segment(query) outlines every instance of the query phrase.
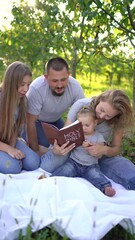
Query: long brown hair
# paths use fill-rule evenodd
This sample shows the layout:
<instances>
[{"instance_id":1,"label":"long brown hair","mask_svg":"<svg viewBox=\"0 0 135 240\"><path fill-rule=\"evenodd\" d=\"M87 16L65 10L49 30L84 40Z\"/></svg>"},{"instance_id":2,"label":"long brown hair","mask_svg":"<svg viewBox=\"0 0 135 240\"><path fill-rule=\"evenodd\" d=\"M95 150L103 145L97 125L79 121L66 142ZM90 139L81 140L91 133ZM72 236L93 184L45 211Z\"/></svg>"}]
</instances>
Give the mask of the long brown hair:
<instances>
[{"instance_id":1,"label":"long brown hair","mask_svg":"<svg viewBox=\"0 0 135 240\"><path fill-rule=\"evenodd\" d=\"M92 103L91 103L93 108L96 109L96 106L101 102L99 101L107 102L115 109L119 111L119 114L117 115L113 118L106 121L110 124L112 124L115 129L119 129L121 128L125 129L133 126L133 121L134 117L133 116L133 112L129 97L128 97L124 91L120 90L110 90L103 92L103 93L96 97L94 97Z\"/></svg>"},{"instance_id":2,"label":"long brown hair","mask_svg":"<svg viewBox=\"0 0 135 240\"><path fill-rule=\"evenodd\" d=\"M0 141L2 141L8 144L9 144L12 137L15 132L19 133L19 130L23 129L25 123L26 117L26 99L27 98L23 97L19 99L18 96L18 88L22 82L24 77L28 75L28 76L32 77L32 73L28 66L22 62L16 61L9 65L5 73L2 84L0 88ZM17 110L18 108L18 117L15 121L15 114Z\"/></svg>"}]
</instances>

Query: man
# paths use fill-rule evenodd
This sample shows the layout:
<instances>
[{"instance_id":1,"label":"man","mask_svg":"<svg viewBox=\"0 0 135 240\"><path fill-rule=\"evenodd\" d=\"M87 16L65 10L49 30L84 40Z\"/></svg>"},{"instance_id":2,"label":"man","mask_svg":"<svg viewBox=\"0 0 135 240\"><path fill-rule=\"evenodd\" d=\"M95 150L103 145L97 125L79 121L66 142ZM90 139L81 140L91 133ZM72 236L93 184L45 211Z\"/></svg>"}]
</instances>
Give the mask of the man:
<instances>
[{"instance_id":1,"label":"man","mask_svg":"<svg viewBox=\"0 0 135 240\"><path fill-rule=\"evenodd\" d=\"M79 99L84 97L83 89L77 81L77 80L70 76L67 62L63 59L59 57L56 58L53 58L49 60L46 67L46 71L45 75L39 77L34 80L30 86L29 90L27 94L28 102L27 125L27 130L29 146L35 151L41 155L41 153L39 149L39 145L48 147L49 144L44 133L41 125L41 121L50 123L60 128L64 127L64 122L60 116L75 102Z\"/></svg>"}]
</instances>

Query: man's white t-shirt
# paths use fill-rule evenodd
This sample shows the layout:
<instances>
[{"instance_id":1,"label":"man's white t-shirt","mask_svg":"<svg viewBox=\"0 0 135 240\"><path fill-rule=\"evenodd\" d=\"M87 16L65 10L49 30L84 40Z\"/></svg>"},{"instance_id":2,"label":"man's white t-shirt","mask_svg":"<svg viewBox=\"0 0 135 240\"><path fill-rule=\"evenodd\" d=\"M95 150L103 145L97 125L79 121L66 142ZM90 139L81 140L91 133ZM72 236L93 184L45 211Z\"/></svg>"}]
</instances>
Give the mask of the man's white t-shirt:
<instances>
[{"instance_id":1,"label":"man's white t-shirt","mask_svg":"<svg viewBox=\"0 0 135 240\"><path fill-rule=\"evenodd\" d=\"M71 105L77 101L79 99L84 98L84 94L83 90L81 86L78 82L77 80L70 76L68 84L63 95L61 96L54 96L51 89L50 88L48 82L45 78L44 76L41 76L37 78L31 83L29 90L26 95L28 100L28 113L35 115L39 115L38 119L47 122L54 122L58 120L64 112L68 110Z\"/></svg>"}]
</instances>

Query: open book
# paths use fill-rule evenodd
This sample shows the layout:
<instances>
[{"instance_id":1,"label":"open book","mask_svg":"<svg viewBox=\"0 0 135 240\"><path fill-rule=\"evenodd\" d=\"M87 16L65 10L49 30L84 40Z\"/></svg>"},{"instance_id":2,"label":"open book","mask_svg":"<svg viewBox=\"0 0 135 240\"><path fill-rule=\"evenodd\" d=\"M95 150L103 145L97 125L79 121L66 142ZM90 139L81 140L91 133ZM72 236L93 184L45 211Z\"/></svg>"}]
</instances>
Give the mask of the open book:
<instances>
[{"instance_id":1,"label":"open book","mask_svg":"<svg viewBox=\"0 0 135 240\"><path fill-rule=\"evenodd\" d=\"M43 122L41 122L44 132L50 144L54 144L54 140L56 139L58 143L58 145L62 145L68 141L70 141L69 142L68 146L72 144L72 143L76 143L76 147L81 146L84 140L84 135L83 130L82 123L77 120L75 122L67 126L60 129L59 129L55 126L51 124Z\"/></svg>"}]
</instances>

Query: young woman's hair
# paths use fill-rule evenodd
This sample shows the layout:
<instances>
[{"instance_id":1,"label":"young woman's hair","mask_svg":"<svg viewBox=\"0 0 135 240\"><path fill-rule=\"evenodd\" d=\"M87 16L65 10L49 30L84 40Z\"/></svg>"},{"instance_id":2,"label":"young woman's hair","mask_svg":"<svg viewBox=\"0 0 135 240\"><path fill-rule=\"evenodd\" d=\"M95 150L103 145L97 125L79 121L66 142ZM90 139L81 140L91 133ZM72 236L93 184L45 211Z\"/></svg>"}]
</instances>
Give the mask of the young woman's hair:
<instances>
[{"instance_id":1,"label":"young woman's hair","mask_svg":"<svg viewBox=\"0 0 135 240\"><path fill-rule=\"evenodd\" d=\"M116 130L121 128L125 129L131 127L133 124L133 112L130 100L124 91L120 90L109 90L104 92L98 96L93 98L92 105L92 106L95 110L96 107L100 102L101 101L109 103L114 109L118 110L119 114L117 115L113 118L109 120L108 119L108 123L112 124Z\"/></svg>"},{"instance_id":2,"label":"young woman's hair","mask_svg":"<svg viewBox=\"0 0 135 240\"><path fill-rule=\"evenodd\" d=\"M61 57L58 57L50 59L46 65L46 73L48 74L50 69L52 68L52 69L56 71L60 71L64 69L62 68L66 68L67 71L69 71L68 65L66 61L62 58Z\"/></svg>"},{"instance_id":3,"label":"young woman's hair","mask_svg":"<svg viewBox=\"0 0 135 240\"><path fill-rule=\"evenodd\" d=\"M26 98L23 97L21 98L18 97L18 88L21 84L25 76L32 76L32 73L28 66L21 62L18 61L14 62L8 66L4 76L3 81L0 88L0 141L2 141L6 143L10 143L11 138L16 131L18 133L19 130L23 129L25 123L26 117ZM15 114L17 110L18 108L18 117L15 121Z\"/></svg>"}]
</instances>

